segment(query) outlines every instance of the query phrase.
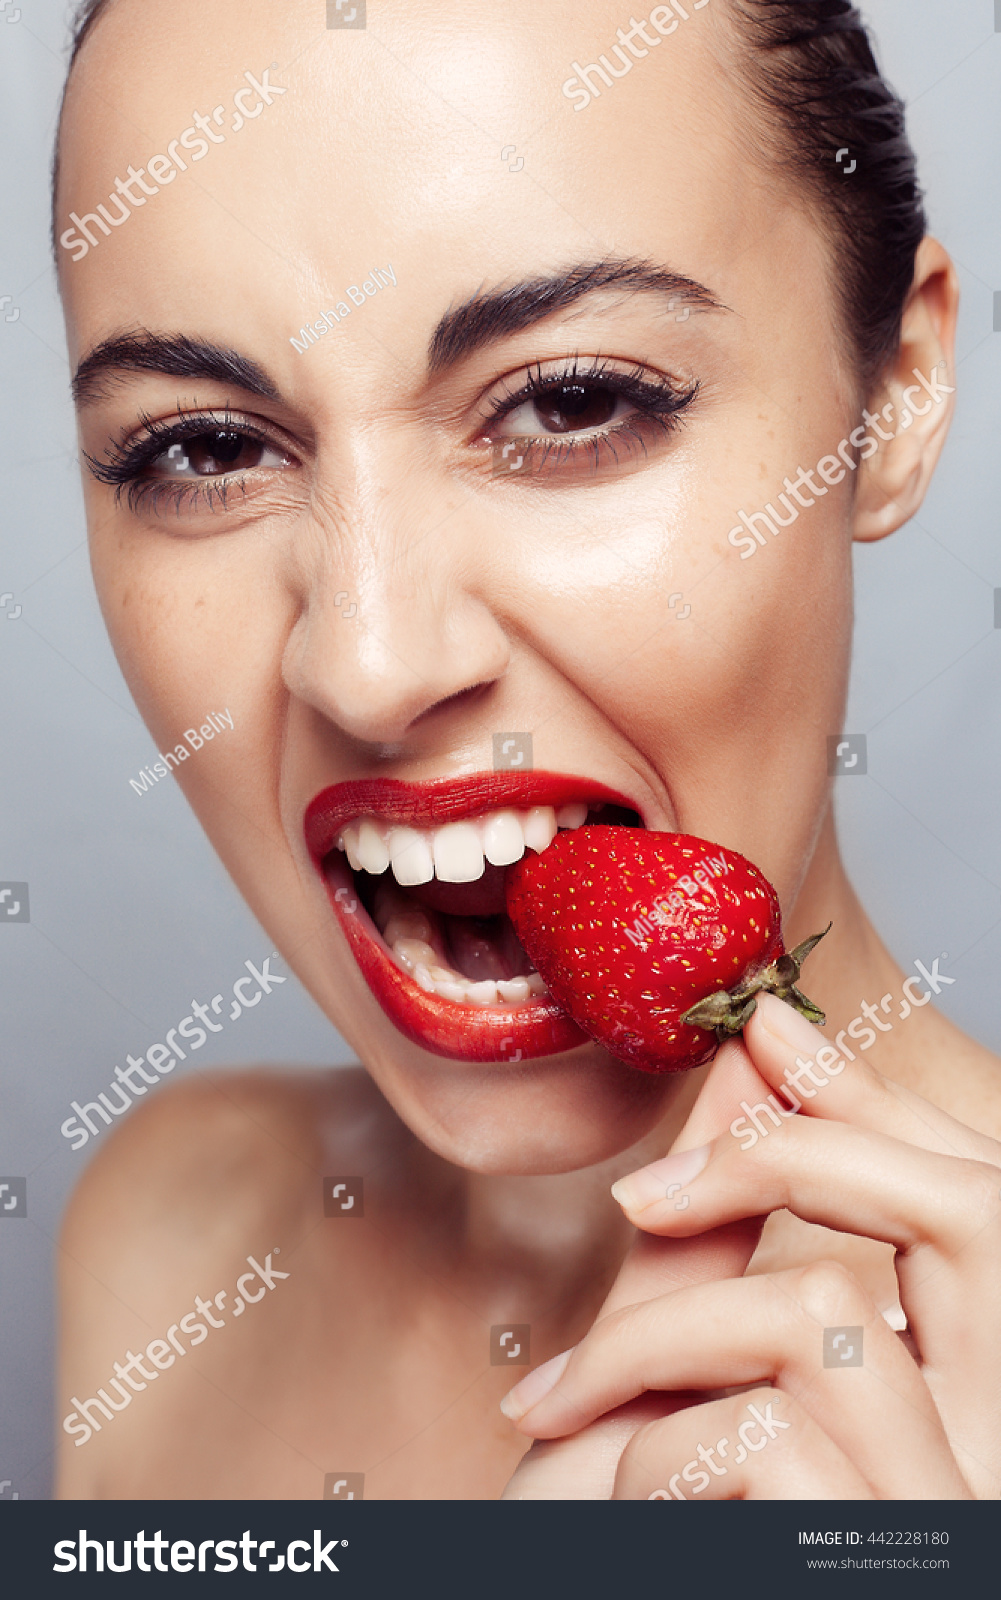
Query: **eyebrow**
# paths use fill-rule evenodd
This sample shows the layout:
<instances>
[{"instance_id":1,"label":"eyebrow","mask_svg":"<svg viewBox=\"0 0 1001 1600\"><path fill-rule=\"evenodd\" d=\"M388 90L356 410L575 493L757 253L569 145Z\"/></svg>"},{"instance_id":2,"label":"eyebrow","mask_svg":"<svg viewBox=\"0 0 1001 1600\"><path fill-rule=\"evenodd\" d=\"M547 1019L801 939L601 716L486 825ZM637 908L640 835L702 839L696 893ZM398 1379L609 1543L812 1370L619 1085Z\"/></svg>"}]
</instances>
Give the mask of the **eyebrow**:
<instances>
[{"instance_id":1,"label":"eyebrow","mask_svg":"<svg viewBox=\"0 0 1001 1600\"><path fill-rule=\"evenodd\" d=\"M230 385L272 401L282 399L278 387L258 363L230 348L180 334L162 335L143 328L103 340L81 361L72 382L73 399L78 406L85 406L105 397L129 373L149 372L173 377L207 379Z\"/></svg>"},{"instance_id":2,"label":"eyebrow","mask_svg":"<svg viewBox=\"0 0 1001 1600\"><path fill-rule=\"evenodd\" d=\"M527 329L598 291L617 287L700 309L728 310L707 287L685 275L647 261L607 257L598 261L580 263L554 274L522 280L506 288L475 294L443 313L428 344L428 375L437 375L495 341ZM104 339L81 360L71 384L75 405L84 407L106 397L129 373L152 373L165 376L216 381L272 401L281 401L281 390L261 365L232 348L180 334L160 334L142 328Z\"/></svg>"},{"instance_id":3,"label":"eyebrow","mask_svg":"<svg viewBox=\"0 0 1001 1600\"><path fill-rule=\"evenodd\" d=\"M707 287L682 274L647 261L622 258L609 258L577 264L553 275L523 280L508 288L486 293L480 291L443 314L428 345L428 374L435 375L496 340L525 330L598 290L619 287L635 292L655 295L692 307L727 311Z\"/></svg>"}]
</instances>

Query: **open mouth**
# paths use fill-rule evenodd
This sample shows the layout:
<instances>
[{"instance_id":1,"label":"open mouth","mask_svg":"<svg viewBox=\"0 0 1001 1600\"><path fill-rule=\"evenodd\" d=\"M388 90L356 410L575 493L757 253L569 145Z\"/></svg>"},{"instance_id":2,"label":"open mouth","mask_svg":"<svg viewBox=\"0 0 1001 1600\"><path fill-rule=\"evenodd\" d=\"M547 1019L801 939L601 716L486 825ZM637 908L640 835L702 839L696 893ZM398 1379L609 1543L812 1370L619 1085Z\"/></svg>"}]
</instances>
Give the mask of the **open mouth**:
<instances>
[{"instance_id":1,"label":"open mouth","mask_svg":"<svg viewBox=\"0 0 1001 1600\"><path fill-rule=\"evenodd\" d=\"M327 888L330 903L375 997L402 1033L436 1053L460 1059L513 1061L573 1048L586 1039L551 997L516 935L505 906L505 869L529 851L542 852L559 831L593 824L643 826L627 798L585 780L540 773L497 773L411 785L394 780L339 784L317 796L305 813L306 840Z\"/></svg>"}]
</instances>

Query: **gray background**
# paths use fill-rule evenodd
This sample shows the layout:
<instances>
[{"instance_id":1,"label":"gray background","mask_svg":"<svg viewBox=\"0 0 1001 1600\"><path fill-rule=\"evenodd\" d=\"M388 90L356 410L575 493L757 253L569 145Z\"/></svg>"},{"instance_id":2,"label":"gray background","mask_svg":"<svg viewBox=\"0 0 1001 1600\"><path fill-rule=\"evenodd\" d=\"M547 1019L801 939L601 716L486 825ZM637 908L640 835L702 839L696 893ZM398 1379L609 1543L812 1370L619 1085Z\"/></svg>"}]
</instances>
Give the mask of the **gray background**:
<instances>
[{"instance_id":1,"label":"gray background","mask_svg":"<svg viewBox=\"0 0 1001 1600\"><path fill-rule=\"evenodd\" d=\"M0 364L2 371L0 591L15 596L0 615L2 802L0 879L30 882L31 921L0 926L3 1007L0 1034L0 1174L28 1177L28 1220L0 1220L0 1371L3 1375L0 1464L3 1498L47 1496L51 1470L54 1240L65 1199L99 1139L77 1154L58 1133L71 1099L93 1099L127 1052L140 1053L198 1001L229 990L248 957L260 963L271 943L241 903L172 780L138 797L127 782L154 753L104 636L87 561L63 336L48 248L47 176L66 34L66 0L20 0L8 0L0 16L3 257L0 268ZM955 256L963 283L957 421L922 516L890 540L857 551L858 629L847 731L868 735L868 774L836 783L846 859L876 924L905 968L948 952L943 968L957 980L940 1003L968 1032L1001 1050L995 990L1001 949L1001 840L996 822L1001 761L996 690L1001 631L994 628L994 589L1001 586L997 508L1001 500L1001 332L994 334L993 294L1001 287L1001 38L993 0L873 0L867 5L886 73L907 101L933 229ZM293 979L204 1047L199 1063L344 1062L347 1048Z\"/></svg>"}]
</instances>

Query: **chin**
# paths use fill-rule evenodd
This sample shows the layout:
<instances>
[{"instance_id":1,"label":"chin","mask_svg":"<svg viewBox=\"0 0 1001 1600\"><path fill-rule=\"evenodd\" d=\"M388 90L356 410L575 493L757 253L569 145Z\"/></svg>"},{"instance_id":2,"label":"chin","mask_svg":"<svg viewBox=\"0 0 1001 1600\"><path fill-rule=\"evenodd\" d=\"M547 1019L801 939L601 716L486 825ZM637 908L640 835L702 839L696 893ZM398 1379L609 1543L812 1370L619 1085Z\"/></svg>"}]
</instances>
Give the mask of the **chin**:
<instances>
[{"instance_id":1,"label":"chin","mask_svg":"<svg viewBox=\"0 0 1001 1600\"><path fill-rule=\"evenodd\" d=\"M529 1061L467 1067L383 1040L383 1049L367 1049L362 1056L382 1093L421 1142L445 1160L468 1171L491 1176L556 1175L599 1165L629 1150L653 1130L686 1083L688 1074L658 1075L636 1072L591 1042L572 1050Z\"/></svg>"}]
</instances>

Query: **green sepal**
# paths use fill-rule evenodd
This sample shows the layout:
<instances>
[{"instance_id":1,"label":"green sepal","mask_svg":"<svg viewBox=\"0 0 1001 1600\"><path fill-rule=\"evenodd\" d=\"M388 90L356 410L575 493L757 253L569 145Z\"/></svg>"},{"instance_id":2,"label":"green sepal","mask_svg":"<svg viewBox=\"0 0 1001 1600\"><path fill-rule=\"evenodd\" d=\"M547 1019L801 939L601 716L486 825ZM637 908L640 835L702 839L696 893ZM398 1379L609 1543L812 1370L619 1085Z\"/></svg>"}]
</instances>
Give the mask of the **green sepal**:
<instances>
[{"instance_id":1,"label":"green sepal","mask_svg":"<svg viewBox=\"0 0 1001 1600\"><path fill-rule=\"evenodd\" d=\"M753 976L746 977L730 991L717 990L688 1009L680 1019L688 1025L714 1031L721 1043L741 1032L756 1008L756 995L764 991L773 994L800 1012L811 1023L822 1026L826 1020L825 1015L796 985L803 962L832 927L830 922L826 929L804 941Z\"/></svg>"}]
</instances>

